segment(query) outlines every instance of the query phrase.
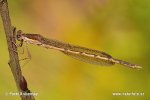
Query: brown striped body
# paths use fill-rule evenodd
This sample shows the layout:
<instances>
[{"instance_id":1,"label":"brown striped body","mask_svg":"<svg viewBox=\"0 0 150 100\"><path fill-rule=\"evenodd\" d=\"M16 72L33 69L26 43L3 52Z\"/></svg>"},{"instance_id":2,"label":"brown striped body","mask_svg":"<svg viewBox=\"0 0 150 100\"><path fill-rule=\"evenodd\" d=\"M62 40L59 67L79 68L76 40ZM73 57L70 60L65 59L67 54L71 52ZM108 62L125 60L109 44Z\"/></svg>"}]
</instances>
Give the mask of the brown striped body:
<instances>
[{"instance_id":1,"label":"brown striped body","mask_svg":"<svg viewBox=\"0 0 150 100\"><path fill-rule=\"evenodd\" d=\"M132 68L141 68L141 67L135 64L131 64L131 63L120 60L114 58L110 55L104 52L100 51L87 48L73 45L66 43L58 41L59 40L48 39L38 34L25 34L21 32L23 31L18 31L18 32L17 36L18 40L22 40L27 43L36 45L51 49L59 50L60 51L67 55L82 61L89 63L100 65L106 66L110 65L119 64Z\"/></svg>"}]
</instances>

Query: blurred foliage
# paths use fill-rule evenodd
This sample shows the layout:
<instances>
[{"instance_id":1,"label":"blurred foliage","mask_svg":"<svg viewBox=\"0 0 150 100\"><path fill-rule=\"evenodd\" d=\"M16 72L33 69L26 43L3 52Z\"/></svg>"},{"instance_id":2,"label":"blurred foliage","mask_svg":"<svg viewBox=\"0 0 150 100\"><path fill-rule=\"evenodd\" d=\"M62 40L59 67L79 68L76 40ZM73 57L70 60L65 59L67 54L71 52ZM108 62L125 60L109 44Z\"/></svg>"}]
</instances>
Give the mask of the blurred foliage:
<instances>
[{"instance_id":1,"label":"blurred foliage","mask_svg":"<svg viewBox=\"0 0 150 100\"><path fill-rule=\"evenodd\" d=\"M67 0L63 1L59 0L18 0L14 1L12 0L8 0L9 4L10 14L13 25L17 27L17 29L21 29L25 32L38 33L48 38L53 38L74 44L95 49L100 50L107 52L113 56L127 61L134 62L142 66L144 68L141 70L136 70L130 69L120 65L116 65L111 67L103 67L84 63L73 59L64 55L59 52L52 50L48 50L44 48L31 45L28 46L32 55L32 59L26 66L22 67L23 73L26 78L28 82L29 89L33 92L37 92L36 100L129 100L149 100L150 98L149 92L150 88L150 80L149 76L150 70L150 63L149 58L150 52L150 48L149 44L150 40L150 1L148 0L78 0ZM6 41L1 19L0 22L0 68L1 66L0 75L0 100L20 100L19 96L7 96L4 94L11 92L17 92L13 78L9 67L7 63L9 59L8 54ZM146 94L143 96L112 96L112 92L143 92ZM23 55L20 54L20 59L24 58L28 55L26 53ZM27 61L22 61L21 63L22 65ZM21 48L18 49L21 51Z\"/></svg>"}]
</instances>

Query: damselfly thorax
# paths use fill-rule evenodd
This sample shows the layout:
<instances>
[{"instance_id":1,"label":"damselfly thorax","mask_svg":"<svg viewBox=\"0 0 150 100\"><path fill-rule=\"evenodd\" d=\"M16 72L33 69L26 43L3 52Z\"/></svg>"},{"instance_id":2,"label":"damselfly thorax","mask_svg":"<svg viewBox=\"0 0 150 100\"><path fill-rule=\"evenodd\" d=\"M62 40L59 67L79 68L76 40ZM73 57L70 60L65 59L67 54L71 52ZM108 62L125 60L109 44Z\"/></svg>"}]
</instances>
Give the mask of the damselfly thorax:
<instances>
[{"instance_id":1,"label":"damselfly thorax","mask_svg":"<svg viewBox=\"0 0 150 100\"><path fill-rule=\"evenodd\" d=\"M36 45L44 47L50 49L54 49L62 52L67 55L77 59L81 61L87 62L88 63L95 64L103 66L108 66L116 64L120 64L131 68L143 68L135 64L132 64L128 62L113 58L112 56L104 52L100 51L87 48L83 47L77 46L70 44L58 41L59 40L49 39L48 39L38 34L27 34L23 33L20 29L17 33L17 40L21 41L22 43L25 42L27 43Z\"/></svg>"}]
</instances>

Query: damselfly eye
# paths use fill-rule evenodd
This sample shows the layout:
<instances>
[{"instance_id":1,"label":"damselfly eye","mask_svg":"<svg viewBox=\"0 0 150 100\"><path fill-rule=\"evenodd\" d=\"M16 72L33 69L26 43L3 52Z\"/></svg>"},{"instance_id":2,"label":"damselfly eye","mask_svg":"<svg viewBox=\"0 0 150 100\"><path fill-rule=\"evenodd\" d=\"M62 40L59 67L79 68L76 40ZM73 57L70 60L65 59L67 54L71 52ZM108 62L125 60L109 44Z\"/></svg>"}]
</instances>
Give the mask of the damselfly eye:
<instances>
[{"instance_id":1,"label":"damselfly eye","mask_svg":"<svg viewBox=\"0 0 150 100\"><path fill-rule=\"evenodd\" d=\"M16 37L19 42L21 40L22 32L23 31L19 30L17 32L17 36Z\"/></svg>"}]
</instances>

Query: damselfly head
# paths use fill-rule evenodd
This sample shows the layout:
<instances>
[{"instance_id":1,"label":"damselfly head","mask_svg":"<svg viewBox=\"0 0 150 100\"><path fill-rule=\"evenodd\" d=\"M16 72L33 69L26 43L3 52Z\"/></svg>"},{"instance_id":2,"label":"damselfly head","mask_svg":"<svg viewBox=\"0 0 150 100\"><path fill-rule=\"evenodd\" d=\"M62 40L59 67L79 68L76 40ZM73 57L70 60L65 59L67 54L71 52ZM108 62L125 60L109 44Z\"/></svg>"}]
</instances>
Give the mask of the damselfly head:
<instances>
[{"instance_id":1,"label":"damselfly head","mask_svg":"<svg viewBox=\"0 0 150 100\"><path fill-rule=\"evenodd\" d=\"M22 36L23 32L20 30L18 30L17 33L16 37L18 41L21 41L22 40Z\"/></svg>"}]
</instances>

